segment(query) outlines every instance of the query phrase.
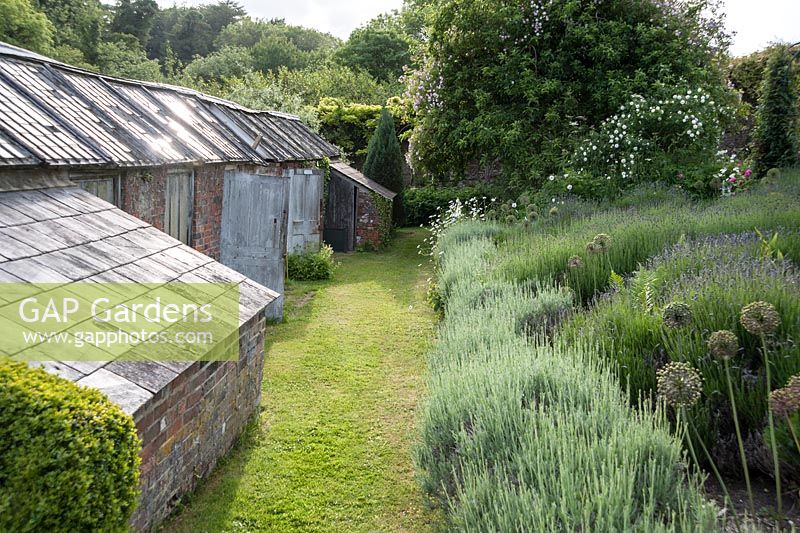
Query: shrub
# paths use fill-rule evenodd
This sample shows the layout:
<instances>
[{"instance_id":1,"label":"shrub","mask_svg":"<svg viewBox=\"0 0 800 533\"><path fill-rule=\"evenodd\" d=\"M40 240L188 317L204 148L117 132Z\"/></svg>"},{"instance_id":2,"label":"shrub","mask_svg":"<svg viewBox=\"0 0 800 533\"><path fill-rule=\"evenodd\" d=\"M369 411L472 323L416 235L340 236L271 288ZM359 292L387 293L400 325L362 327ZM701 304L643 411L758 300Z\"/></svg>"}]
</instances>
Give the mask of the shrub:
<instances>
[{"instance_id":1,"label":"shrub","mask_svg":"<svg viewBox=\"0 0 800 533\"><path fill-rule=\"evenodd\" d=\"M23 363L0 360L0 496L0 531L121 531L126 529L127 522L136 504L140 445L133 420L98 391L81 387L39 369L30 369Z\"/></svg>"},{"instance_id":2,"label":"shrub","mask_svg":"<svg viewBox=\"0 0 800 533\"><path fill-rule=\"evenodd\" d=\"M798 107L798 97L791 53L786 46L775 46L767 63L765 76L762 85L757 114L755 137L756 169L761 176L773 167L786 167L796 165L798 158L798 118L800 114Z\"/></svg>"},{"instance_id":3,"label":"shrub","mask_svg":"<svg viewBox=\"0 0 800 533\"><path fill-rule=\"evenodd\" d=\"M698 480L686 474L680 442L668 432L666 419L660 410L636 412L628 404L607 365L587 346L546 345L529 336L526 325L555 323L571 306L572 295L555 285L491 279L486 276L498 253L496 223L462 220L444 231L436 246L438 282L446 293L446 311L437 342L429 357L428 396L422 408L421 439L416 455L424 490L445 507L451 529L477 531L600 530L704 530L715 528L715 509L702 498Z\"/></svg>"},{"instance_id":4,"label":"shrub","mask_svg":"<svg viewBox=\"0 0 800 533\"><path fill-rule=\"evenodd\" d=\"M333 248L329 245L323 244L318 252L308 252L297 254L291 254L288 258L288 276L290 280L301 281L325 280L330 278L336 266L333 256Z\"/></svg>"},{"instance_id":5,"label":"shrub","mask_svg":"<svg viewBox=\"0 0 800 533\"><path fill-rule=\"evenodd\" d=\"M406 96L419 117L412 138L414 167L438 176L461 173L470 162L500 162L504 174L516 186L538 186L547 175L559 171L566 153L571 153L582 134L617 112L635 94L648 98L663 92L664 87L691 86L712 94L715 102L726 91L717 67L729 40L714 8L704 1L615 0L602 2L563 2L491 0L446 0L438 2L427 18L426 38L420 48L418 70L408 75Z\"/></svg>"}]
</instances>

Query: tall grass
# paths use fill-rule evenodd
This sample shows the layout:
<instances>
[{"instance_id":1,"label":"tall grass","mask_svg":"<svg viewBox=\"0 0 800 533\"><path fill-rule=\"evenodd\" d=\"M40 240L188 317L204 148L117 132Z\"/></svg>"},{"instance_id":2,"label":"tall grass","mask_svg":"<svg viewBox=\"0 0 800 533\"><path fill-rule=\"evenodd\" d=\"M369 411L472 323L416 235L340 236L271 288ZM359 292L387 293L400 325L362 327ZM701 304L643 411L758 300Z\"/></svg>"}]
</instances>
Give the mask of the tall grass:
<instances>
[{"instance_id":1,"label":"tall grass","mask_svg":"<svg viewBox=\"0 0 800 533\"><path fill-rule=\"evenodd\" d=\"M668 361L686 361L702 371L704 379L703 401L688 413L722 468L740 470L736 456L736 443L724 363L710 356L707 344L709 336L714 331L727 330L735 333L741 347L738 354L730 361L733 395L743 433L748 437L748 454L754 467L772 474L768 450L763 438L767 409L767 396L764 386L766 371L760 338L748 333L738 321L741 308L754 301L766 301L775 306L782 318L782 325L770 339L771 385L773 389L783 387L791 376L800 372L800 347L793 340L800 338L800 274L791 262L759 257L759 242L754 234L709 237L698 242L686 241L670 248L650 261L632 277L625 289L599 301L590 311L577 315L562 328L563 337L579 342L592 341L598 344L599 353L614 363L622 383L627 383L633 399L654 393L657 369ZM664 326L660 310L673 301L686 302L692 311L692 323L688 328L672 329ZM800 472L800 456L790 451L783 458L787 465L783 472L796 479Z\"/></svg>"},{"instance_id":2,"label":"tall grass","mask_svg":"<svg viewBox=\"0 0 800 533\"><path fill-rule=\"evenodd\" d=\"M742 233L757 229L769 233L798 227L800 219L800 191L796 179L778 184L765 185L750 193L716 202L690 203L681 198L665 197L642 206L625 209L600 209L590 216L571 220L570 224L541 231L535 227L530 230L519 228L509 232L499 248L492 270L493 277L509 280L549 280L564 283L574 289L581 302L587 303L607 287L611 270L623 274L632 272L642 263L668 246L681 240L725 233ZM599 233L609 234L613 240L612 246L604 254L589 254L586 245ZM780 240L779 245L789 257L800 257L800 238ZM582 268L570 268L567 261L574 256L582 257Z\"/></svg>"},{"instance_id":3,"label":"tall grass","mask_svg":"<svg viewBox=\"0 0 800 533\"><path fill-rule=\"evenodd\" d=\"M421 414L422 435L416 456L425 490L446 509L450 528L475 531L543 531L550 530L637 531L706 530L716 527L716 509L702 498L698 480L689 474L679 440L669 432L664 413L659 409L635 409L630 405L608 365L586 344L545 343L544 331L532 332L525 326L571 309L575 294L551 284L496 280L485 275L499 256L494 234L489 238L479 223L450 229L453 233L440 240L439 285L446 294L446 313L439 332L439 340L430 357L428 395Z\"/></svg>"}]
</instances>

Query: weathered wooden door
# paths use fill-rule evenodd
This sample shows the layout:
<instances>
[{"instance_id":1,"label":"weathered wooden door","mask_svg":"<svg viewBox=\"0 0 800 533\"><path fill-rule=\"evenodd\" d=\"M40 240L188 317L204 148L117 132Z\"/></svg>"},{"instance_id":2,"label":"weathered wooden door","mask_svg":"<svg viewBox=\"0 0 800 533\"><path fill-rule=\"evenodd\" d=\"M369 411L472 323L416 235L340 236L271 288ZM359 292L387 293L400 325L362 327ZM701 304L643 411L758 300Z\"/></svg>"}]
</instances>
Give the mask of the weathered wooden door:
<instances>
[{"instance_id":1,"label":"weathered wooden door","mask_svg":"<svg viewBox=\"0 0 800 533\"><path fill-rule=\"evenodd\" d=\"M164 231L171 236L179 240L184 244L191 245L191 232L194 196L194 173L190 171L174 171L167 174L165 196L166 202L164 220Z\"/></svg>"},{"instance_id":2,"label":"weathered wooden door","mask_svg":"<svg viewBox=\"0 0 800 533\"><path fill-rule=\"evenodd\" d=\"M280 297L267 308L267 318L281 319L282 315L287 233L287 216L290 180L284 177L252 174L235 171L226 171L224 183L222 226L221 231L221 262L265 286L280 293Z\"/></svg>"},{"instance_id":3,"label":"weathered wooden door","mask_svg":"<svg viewBox=\"0 0 800 533\"><path fill-rule=\"evenodd\" d=\"M324 241L331 246L336 252L348 252L354 250L355 226L355 197L356 191L354 183L336 175L332 175L328 188L328 192L325 210L323 237Z\"/></svg>"},{"instance_id":4,"label":"weathered wooden door","mask_svg":"<svg viewBox=\"0 0 800 533\"><path fill-rule=\"evenodd\" d=\"M306 251L315 251L319 249L320 244L320 205L322 194L322 186L323 178L321 170L316 169L287 170L287 174L291 179L291 189L289 203L289 234L288 249L290 253L300 253Z\"/></svg>"}]
</instances>

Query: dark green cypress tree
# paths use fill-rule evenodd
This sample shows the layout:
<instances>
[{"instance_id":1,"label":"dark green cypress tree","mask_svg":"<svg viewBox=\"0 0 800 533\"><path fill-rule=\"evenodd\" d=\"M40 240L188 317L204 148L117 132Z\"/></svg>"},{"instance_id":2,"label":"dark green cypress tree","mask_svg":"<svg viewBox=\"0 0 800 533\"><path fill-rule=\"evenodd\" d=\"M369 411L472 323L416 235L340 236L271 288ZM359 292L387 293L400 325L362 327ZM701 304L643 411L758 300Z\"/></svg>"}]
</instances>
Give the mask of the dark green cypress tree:
<instances>
[{"instance_id":1,"label":"dark green cypress tree","mask_svg":"<svg viewBox=\"0 0 800 533\"><path fill-rule=\"evenodd\" d=\"M789 167L797 164L798 150L798 97L796 89L792 55L786 46L776 46L767 62L757 115L755 138L756 172L762 176L771 168Z\"/></svg>"},{"instance_id":2,"label":"dark green cypress tree","mask_svg":"<svg viewBox=\"0 0 800 533\"><path fill-rule=\"evenodd\" d=\"M376 130L369 143L367 157L363 169L363 174L398 194L396 195L393 206L393 222L397 225L403 222L403 213L402 194L404 185L402 172L403 158L401 148L395 130L394 120L388 109L383 108Z\"/></svg>"}]
</instances>

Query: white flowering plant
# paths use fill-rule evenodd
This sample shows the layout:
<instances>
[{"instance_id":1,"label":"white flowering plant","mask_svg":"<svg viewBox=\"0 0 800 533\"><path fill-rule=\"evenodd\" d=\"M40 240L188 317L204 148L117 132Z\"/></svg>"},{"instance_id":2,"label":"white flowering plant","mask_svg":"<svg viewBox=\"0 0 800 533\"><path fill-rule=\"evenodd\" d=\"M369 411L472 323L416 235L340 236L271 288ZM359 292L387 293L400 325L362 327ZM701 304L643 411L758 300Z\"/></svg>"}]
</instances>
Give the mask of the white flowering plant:
<instances>
[{"instance_id":1,"label":"white flowering plant","mask_svg":"<svg viewBox=\"0 0 800 533\"><path fill-rule=\"evenodd\" d=\"M721 184L717 176L723 167L727 168L729 160L716 155L722 132L721 118L730 112L727 103L717 101L702 88L686 86L678 90L660 91L660 95L649 98L635 95L613 115L591 130L568 159L565 173L550 176L545 185L554 192L571 193L586 197L607 197L619 190L643 181L664 181L681 185L686 175L702 168L704 188L711 181L718 190Z\"/></svg>"}]
</instances>

